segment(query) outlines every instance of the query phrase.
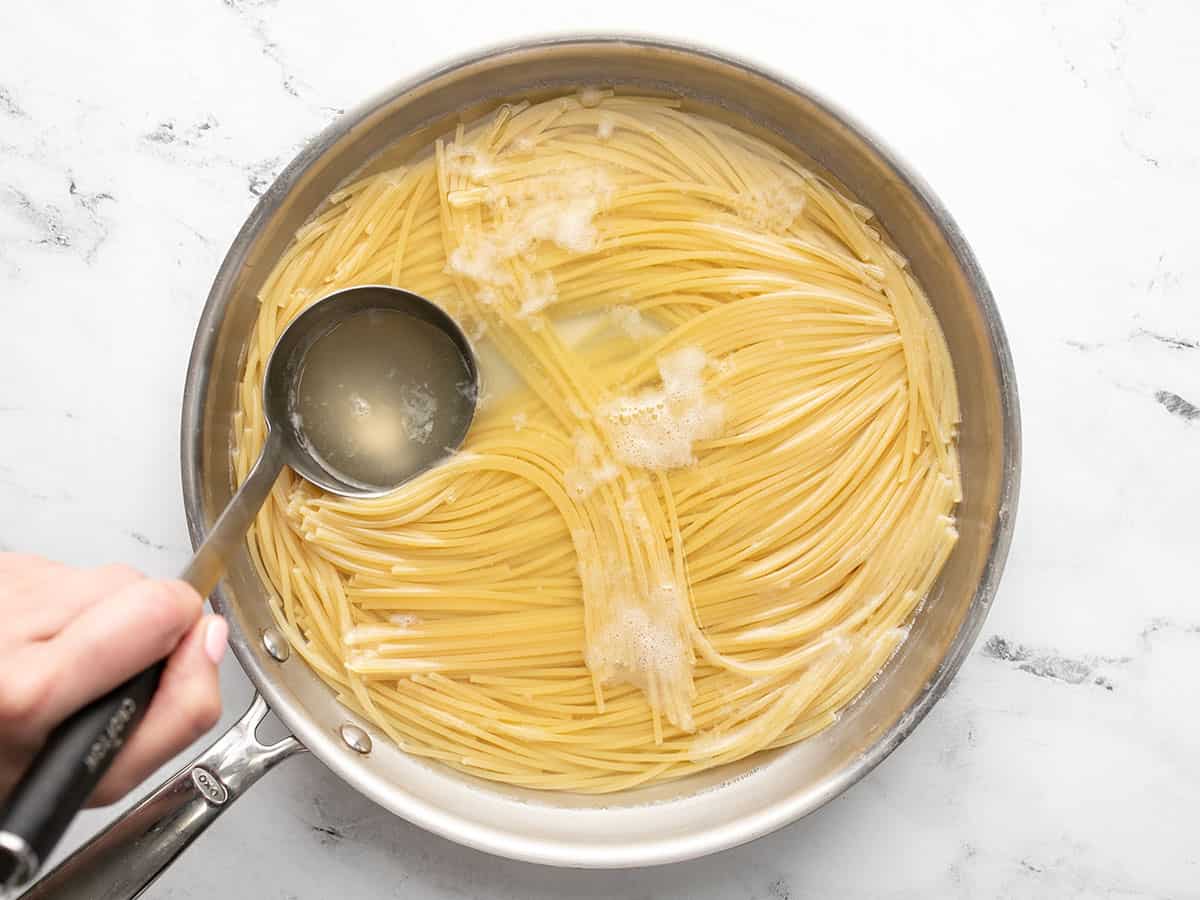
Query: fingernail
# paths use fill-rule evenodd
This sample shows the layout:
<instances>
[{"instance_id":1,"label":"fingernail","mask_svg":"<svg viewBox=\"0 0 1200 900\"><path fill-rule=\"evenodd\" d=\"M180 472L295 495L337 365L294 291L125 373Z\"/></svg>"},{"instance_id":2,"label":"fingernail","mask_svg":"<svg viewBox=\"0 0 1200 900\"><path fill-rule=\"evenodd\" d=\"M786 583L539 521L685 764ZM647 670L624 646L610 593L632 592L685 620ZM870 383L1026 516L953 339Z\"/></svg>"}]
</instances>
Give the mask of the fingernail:
<instances>
[{"instance_id":1,"label":"fingernail","mask_svg":"<svg viewBox=\"0 0 1200 900\"><path fill-rule=\"evenodd\" d=\"M213 616L206 627L204 639L204 652L214 665L219 663L227 650L228 626L225 620L218 616Z\"/></svg>"}]
</instances>

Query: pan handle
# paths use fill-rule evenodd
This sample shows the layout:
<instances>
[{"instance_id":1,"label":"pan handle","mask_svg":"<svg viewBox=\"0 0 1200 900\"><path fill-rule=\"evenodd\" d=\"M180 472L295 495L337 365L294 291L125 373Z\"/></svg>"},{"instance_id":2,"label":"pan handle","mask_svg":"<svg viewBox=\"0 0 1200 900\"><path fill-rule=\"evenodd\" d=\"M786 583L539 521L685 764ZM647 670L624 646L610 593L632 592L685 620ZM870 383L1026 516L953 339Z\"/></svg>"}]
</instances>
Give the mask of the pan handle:
<instances>
[{"instance_id":1,"label":"pan handle","mask_svg":"<svg viewBox=\"0 0 1200 900\"><path fill-rule=\"evenodd\" d=\"M247 712L207 750L123 815L21 895L21 900L128 900L139 896L233 801L281 761L306 748L291 735L270 746L262 744L255 731L268 711L267 703L257 694Z\"/></svg>"}]
</instances>

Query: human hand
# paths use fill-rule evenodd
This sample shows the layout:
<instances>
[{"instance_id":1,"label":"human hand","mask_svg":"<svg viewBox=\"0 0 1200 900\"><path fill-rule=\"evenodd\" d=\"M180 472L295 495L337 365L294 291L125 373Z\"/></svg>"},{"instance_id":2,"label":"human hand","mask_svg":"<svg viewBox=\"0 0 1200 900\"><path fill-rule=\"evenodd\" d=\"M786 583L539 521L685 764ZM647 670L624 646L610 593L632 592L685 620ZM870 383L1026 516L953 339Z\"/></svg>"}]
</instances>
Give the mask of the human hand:
<instances>
[{"instance_id":1,"label":"human hand","mask_svg":"<svg viewBox=\"0 0 1200 900\"><path fill-rule=\"evenodd\" d=\"M222 617L202 614L203 599L183 581L150 579L121 564L82 570L31 555L0 553L0 800L7 796L53 728L69 715L160 659L168 658L162 679L142 722L129 737L91 797L88 805L102 805L116 801L216 723L221 708L216 666L226 649L227 627Z\"/></svg>"}]
</instances>

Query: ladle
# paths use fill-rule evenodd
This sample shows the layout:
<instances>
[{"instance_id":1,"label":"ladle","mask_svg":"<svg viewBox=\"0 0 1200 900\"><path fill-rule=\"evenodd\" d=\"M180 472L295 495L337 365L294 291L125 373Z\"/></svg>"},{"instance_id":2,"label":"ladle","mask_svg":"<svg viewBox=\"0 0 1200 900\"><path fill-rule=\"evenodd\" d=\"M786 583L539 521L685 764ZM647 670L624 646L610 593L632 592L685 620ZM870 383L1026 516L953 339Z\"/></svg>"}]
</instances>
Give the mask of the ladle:
<instances>
[{"instance_id":1,"label":"ladle","mask_svg":"<svg viewBox=\"0 0 1200 900\"><path fill-rule=\"evenodd\" d=\"M212 592L286 463L301 477L329 492L350 498L384 495L461 447L474 416L479 386L478 366L472 347L456 322L435 304L411 292L385 286L362 286L339 290L315 302L290 323L276 343L266 368L261 402L268 430L259 458L180 576L204 597ZM165 662L160 661L69 717L52 732L0 812L0 887L17 887L31 880L108 768L117 751L140 720L157 687Z\"/></svg>"}]
</instances>

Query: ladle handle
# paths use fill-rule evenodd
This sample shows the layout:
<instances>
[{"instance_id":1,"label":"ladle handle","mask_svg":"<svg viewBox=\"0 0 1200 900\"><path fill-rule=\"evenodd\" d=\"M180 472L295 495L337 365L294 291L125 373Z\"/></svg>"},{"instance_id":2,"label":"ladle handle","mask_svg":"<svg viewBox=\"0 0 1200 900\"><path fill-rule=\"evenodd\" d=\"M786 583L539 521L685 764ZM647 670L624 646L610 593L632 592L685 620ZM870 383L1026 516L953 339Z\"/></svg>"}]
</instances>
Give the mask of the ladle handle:
<instances>
[{"instance_id":1,"label":"ladle handle","mask_svg":"<svg viewBox=\"0 0 1200 900\"><path fill-rule=\"evenodd\" d=\"M141 719L158 686L165 663L161 660L71 715L54 729L0 810L0 887L19 887L31 881L106 772L116 754ZM282 446L278 438L269 435L261 455L245 481L213 527L180 577L205 597L214 590L231 553L238 548L251 522L272 488L282 467Z\"/></svg>"},{"instance_id":2,"label":"ladle handle","mask_svg":"<svg viewBox=\"0 0 1200 900\"><path fill-rule=\"evenodd\" d=\"M212 593L225 570L227 561L241 546L247 531L278 478L283 465L283 442L276 432L269 432L258 459L246 478L207 534L180 577L205 597Z\"/></svg>"}]
</instances>

